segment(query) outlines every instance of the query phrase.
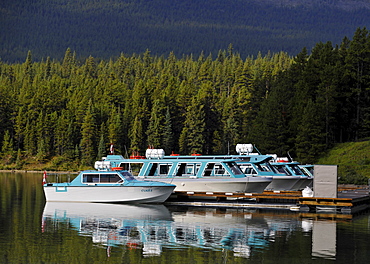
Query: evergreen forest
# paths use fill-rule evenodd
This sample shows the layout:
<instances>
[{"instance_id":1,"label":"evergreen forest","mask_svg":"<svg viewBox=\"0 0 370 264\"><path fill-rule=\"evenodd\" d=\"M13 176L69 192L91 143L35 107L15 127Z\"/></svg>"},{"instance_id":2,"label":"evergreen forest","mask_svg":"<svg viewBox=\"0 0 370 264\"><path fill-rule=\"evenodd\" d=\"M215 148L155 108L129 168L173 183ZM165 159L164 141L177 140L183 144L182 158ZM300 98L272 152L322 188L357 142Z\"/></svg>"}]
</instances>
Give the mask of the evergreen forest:
<instances>
[{"instance_id":1,"label":"evergreen forest","mask_svg":"<svg viewBox=\"0 0 370 264\"><path fill-rule=\"evenodd\" d=\"M235 153L235 145L239 143L252 143L263 153L274 153L285 156L288 151L293 158L303 163L314 163L320 156L337 143L370 139L370 34L366 28L357 28L352 38L344 37L340 45L319 42L310 50L303 48L299 54L293 57L284 52L261 54L243 59L230 43L226 50L220 50L217 54L177 57L172 52L165 56L152 55L150 50L138 55L126 55L122 53L117 59L99 60L91 56L82 61L78 60L76 52L68 48L60 61L49 58L35 62L30 50L22 63L0 63L0 137L1 169L21 169L30 164L49 164L44 169L59 169L70 170L91 167L95 161L108 154L110 145L114 145L116 154L128 156L135 152L143 155L148 146L164 149L166 154L176 153L183 154L218 154Z\"/></svg>"}]
</instances>

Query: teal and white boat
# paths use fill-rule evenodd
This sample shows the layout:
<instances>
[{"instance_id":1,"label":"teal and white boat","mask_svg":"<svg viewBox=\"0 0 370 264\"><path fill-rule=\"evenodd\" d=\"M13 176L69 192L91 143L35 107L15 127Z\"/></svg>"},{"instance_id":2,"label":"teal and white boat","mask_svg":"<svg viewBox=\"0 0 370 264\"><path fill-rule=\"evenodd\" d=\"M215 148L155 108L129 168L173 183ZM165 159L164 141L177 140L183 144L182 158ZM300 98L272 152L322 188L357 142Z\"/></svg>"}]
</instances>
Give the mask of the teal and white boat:
<instances>
[{"instance_id":1,"label":"teal and white boat","mask_svg":"<svg viewBox=\"0 0 370 264\"><path fill-rule=\"evenodd\" d=\"M277 160L273 161L275 162L271 162L271 164L278 172L283 173L289 176L295 176L299 177L299 179L296 184L292 186L291 190L302 190L306 187L312 185L313 178L308 176L304 173L300 167L300 163L295 161Z\"/></svg>"},{"instance_id":2,"label":"teal and white boat","mask_svg":"<svg viewBox=\"0 0 370 264\"><path fill-rule=\"evenodd\" d=\"M308 185L306 186L311 187L313 186L314 172L314 165L310 164L299 164L298 166L307 177L307 178L311 180L310 181Z\"/></svg>"},{"instance_id":3,"label":"teal and white boat","mask_svg":"<svg viewBox=\"0 0 370 264\"><path fill-rule=\"evenodd\" d=\"M252 144L236 144L236 152L239 154L230 156L235 159L240 159L236 162L245 175L267 176L272 177L272 182L267 186L265 190L278 191L295 190L295 186L299 184L302 179L301 175L295 175L280 171L272 165L273 159L274 161L274 156L269 154L263 155L258 152L253 152L256 150Z\"/></svg>"},{"instance_id":4,"label":"teal and white boat","mask_svg":"<svg viewBox=\"0 0 370 264\"><path fill-rule=\"evenodd\" d=\"M135 179L128 171L95 171L91 170L80 172L76 178L70 182L56 183L49 183L45 182L46 176L44 173L44 182L43 187L47 203L48 202L54 201L65 202L78 202L123 203L162 203L170 196L176 185L166 183L151 181L144 181Z\"/></svg>"},{"instance_id":5,"label":"teal and white boat","mask_svg":"<svg viewBox=\"0 0 370 264\"><path fill-rule=\"evenodd\" d=\"M240 169L236 163L237 159L231 157L219 156L197 155L185 156L175 155L165 156L163 149L147 149L145 157L139 156L128 159L120 155L109 155L102 160L95 163L95 169L102 171L111 171L117 169L130 171L136 178L141 179L171 183L176 185L175 191L182 192L206 192L243 193L261 193L271 182L273 178L266 176L255 176L257 175L246 176Z\"/></svg>"}]
</instances>

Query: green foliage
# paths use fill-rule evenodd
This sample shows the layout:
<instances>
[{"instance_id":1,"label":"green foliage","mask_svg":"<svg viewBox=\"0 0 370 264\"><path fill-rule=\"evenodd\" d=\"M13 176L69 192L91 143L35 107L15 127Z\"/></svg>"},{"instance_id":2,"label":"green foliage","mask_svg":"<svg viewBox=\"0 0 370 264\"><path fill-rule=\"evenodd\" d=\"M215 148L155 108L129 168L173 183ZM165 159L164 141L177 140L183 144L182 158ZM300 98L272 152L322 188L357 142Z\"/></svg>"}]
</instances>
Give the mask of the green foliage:
<instances>
[{"instance_id":1,"label":"green foliage","mask_svg":"<svg viewBox=\"0 0 370 264\"><path fill-rule=\"evenodd\" d=\"M121 56L110 61L98 60L91 56L81 64L68 48L62 62L51 60L36 62L32 60L32 53L28 53L25 62L20 64L0 63L0 145L2 162L13 167L41 166L55 159L49 167L63 167L61 160L74 167L92 166L94 161L107 154L110 143L114 143L116 154L124 154L128 151L144 153L148 145L165 149L167 155L173 151L182 154L224 154L235 149L237 143L254 143L262 153L290 154L301 162L315 162L335 144L348 141L354 141L370 137L368 107L370 103L368 74L370 70L370 63L367 58L370 46L369 32L364 28L356 33L356 40L344 39L341 47L333 47L330 42L317 44L309 55L305 48L293 59L283 52L242 59L230 44L228 51L219 51L215 60L202 54L196 59L191 56L177 58L173 52L166 57L152 56L148 50L143 55ZM366 159L358 166L366 166ZM362 65L360 71L355 65Z\"/></svg>"},{"instance_id":2,"label":"green foliage","mask_svg":"<svg viewBox=\"0 0 370 264\"><path fill-rule=\"evenodd\" d=\"M186 118L183 129L180 136L180 152L188 154L200 154L204 152L204 148L206 140L205 134L206 128L205 118L206 114L204 110L204 106L200 104L199 98L194 97L191 104L188 108Z\"/></svg>"},{"instance_id":3,"label":"green foliage","mask_svg":"<svg viewBox=\"0 0 370 264\"><path fill-rule=\"evenodd\" d=\"M90 102L88 108L82 124L81 127L81 144L80 142L81 153L82 157L81 162L83 165L90 165L93 163L96 156L95 153L96 147L95 149L96 143L96 127L94 115L92 111L92 106Z\"/></svg>"},{"instance_id":4,"label":"green foliage","mask_svg":"<svg viewBox=\"0 0 370 264\"><path fill-rule=\"evenodd\" d=\"M329 151L317 161L318 164L339 165L338 170L339 182L341 183L364 184L368 184L368 180L370 177L370 141L364 141L360 142L351 142L336 144L334 148Z\"/></svg>"}]
</instances>

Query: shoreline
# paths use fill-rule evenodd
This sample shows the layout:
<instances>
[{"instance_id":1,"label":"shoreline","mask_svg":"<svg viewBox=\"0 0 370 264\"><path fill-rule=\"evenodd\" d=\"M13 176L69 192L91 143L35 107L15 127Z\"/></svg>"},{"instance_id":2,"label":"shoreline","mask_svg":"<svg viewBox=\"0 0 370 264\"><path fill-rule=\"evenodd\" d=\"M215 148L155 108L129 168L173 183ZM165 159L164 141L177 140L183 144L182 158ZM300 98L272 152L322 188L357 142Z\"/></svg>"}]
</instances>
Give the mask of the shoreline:
<instances>
[{"instance_id":1,"label":"shoreline","mask_svg":"<svg viewBox=\"0 0 370 264\"><path fill-rule=\"evenodd\" d=\"M42 170L38 171L32 170L0 170L0 172L18 173L38 173L43 174L44 171L46 171L48 175L49 174L78 174L79 172L78 170L77 172L71 171L53 171Z\"/></svg>"}]
</instances>

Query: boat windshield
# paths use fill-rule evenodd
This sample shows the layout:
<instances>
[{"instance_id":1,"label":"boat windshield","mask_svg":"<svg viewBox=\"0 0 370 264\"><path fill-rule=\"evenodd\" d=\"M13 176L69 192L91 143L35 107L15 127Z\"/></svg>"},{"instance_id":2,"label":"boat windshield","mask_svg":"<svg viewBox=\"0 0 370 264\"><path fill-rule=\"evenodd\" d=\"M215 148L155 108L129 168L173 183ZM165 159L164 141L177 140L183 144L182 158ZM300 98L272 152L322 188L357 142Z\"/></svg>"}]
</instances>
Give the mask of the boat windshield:
<instances>
[{"instance_id":1,"label":"boat windshield","mask_svg":"<svg viewBox=\"0 0 370 264\"><path fill-rule=\"evenodd\" d=\"M229 167L234 174L235 175L243 175L243 173L236 163L234 162L226 162L225 164Z\"/></svg>"},{"instance_id":2,"label":"boat windshield","mask_svg":"<svg viewBox=\"0 0 370 264\"><path fill-rule=\"evenodd\" d=\"M291 176L291 174L287 169L285 166L286 165L274 165L274 166L277 170L280 174L281 173Z\"/></svg>"},{"instance_id":3,"label":"boat windshield","mask_svg":"<svg viewBox=\"0 0 370 264\"><path fill-rule=\"evenodd\" d=\"M271 172L275 173L277 172L273 166L270 165L272 164L266 163L262 163L260 164L256 164L256 167L261 171Z\"/></svg>"},{"instance_id":4,"label":"boat windshield","mask_svg":"<svg viewBox=\"0 0 370 264\"><path fill-rule=\"evenodd\" d=\"M304 168L301 168L301 170L303 173L305 175L309 177L311 177L313 174L313 168L306 167L302 167Z\"/></svg>"},{"instance_id":5,"label":"boat windshield","mask_svg":"<svg viewBox=\"0 0 370 264\"><path fill-rule=\"evenodd\" d=\"M125 179L125 180L130 181L134 181L135 179L133 175L131 173L127 171L122 171L120 172L121 174Z\"/></svg>"},{"instance_id":6,"label":"boat windshield","mask_svg":"<svg viewBox=\"0 0 370 264\"><path fill-rule=\"evenodd\" d=\"M289 167L294 171L295 175L303 175L303 173L301 169L296 165L293 165Z\"/></svg>"},{"instance_id":7,"label":"boat windshield","mask_svg":"<svg viewBox=\"0 0 370 264\"><path fill-rule=\"evenodd\" d=\"M244 165L240 166L241 169L244 174L249 175L256 175L257 173L255 169L254 169L252 165Z\"/></svg>"}]
</instances>

